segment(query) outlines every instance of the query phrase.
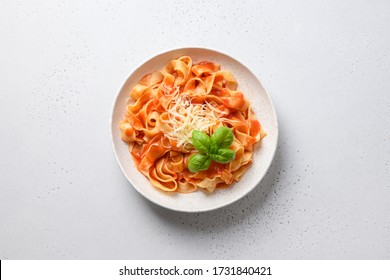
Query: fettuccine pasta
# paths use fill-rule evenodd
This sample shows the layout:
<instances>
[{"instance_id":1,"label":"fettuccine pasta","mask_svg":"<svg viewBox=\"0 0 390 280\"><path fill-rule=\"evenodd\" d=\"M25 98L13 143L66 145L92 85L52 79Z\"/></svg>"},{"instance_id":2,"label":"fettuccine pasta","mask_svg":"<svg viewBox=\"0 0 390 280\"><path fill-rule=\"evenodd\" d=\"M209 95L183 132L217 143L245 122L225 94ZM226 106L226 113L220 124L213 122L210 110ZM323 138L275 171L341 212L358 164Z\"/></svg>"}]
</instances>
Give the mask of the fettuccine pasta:
<instances>
[{"instance_id":1,"label":"fettuccine pasta","mask_svg":"<svg viewBox=\"0 0 390 280\"><path fill-rule=\"evenodd\" d=\"M251 163L254 144L262 139L266 134L255 116L250 104L242 92L237 90L237 82L232 73L222 70L220 65L206 61L193 64L191 57L183 56L167 63L162 70L151 73L143 77L130 92L125 117L120 123L121 138L128 143L130 153L138 170L148 178L154 187L167 192L191 193L200 188L212 192L217 188L227 187L235 181L239 181L242 177ZM212 162L208 170L193 173L188 170L188 161L190 156L197 152L191 141L191 134L193 130L202 131L210 135L220 126L225 126L231 129L234 135L234 140L230 148L235 151L235 159L225 164Z\"/></svg>"}]
</instances>

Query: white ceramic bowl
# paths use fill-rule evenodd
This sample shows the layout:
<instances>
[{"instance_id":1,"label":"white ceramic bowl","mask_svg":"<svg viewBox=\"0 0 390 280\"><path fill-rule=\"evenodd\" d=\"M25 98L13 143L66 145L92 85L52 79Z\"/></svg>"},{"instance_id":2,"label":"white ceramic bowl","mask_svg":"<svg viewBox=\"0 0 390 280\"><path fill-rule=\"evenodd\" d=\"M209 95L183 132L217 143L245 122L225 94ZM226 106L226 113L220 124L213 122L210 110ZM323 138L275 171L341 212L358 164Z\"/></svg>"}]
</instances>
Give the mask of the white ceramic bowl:
<instances>
[{"instance_id":1,"label":"white ceramic bowl","mask_svg":"<svg viewBox=\"0 0 390 280\"><path fill-rule=\"evenodd\" d=\"M115 100L112 115L111 131L115 155L122 171L131 184L138 192L151 201L163 207L173 210L187 212L200 212L213 210L231 204L244 196L257 186L266 173L272 161L276 150L278 137L278 126L276 113L269 95L255 75L245 66L233 58L218 51L202 48L181 48L162 53L153 57L134 70L123 86ZM189 194L171 193L163 192L152 186L148 179L137 170L128 150L127 144L120 139L119 122L125 116L126 101L131 90L144 75L162 68L168 61L184 55L192 57L194 63L206 60L219 63L222 69L232 72L238 83L238 87L251 102L254 112L267 133L266 137L259 143L255 147L252 164L240 182L235 183L226 189L217 190L211 194L201 190Z\"/></svg>"}]
</instances>

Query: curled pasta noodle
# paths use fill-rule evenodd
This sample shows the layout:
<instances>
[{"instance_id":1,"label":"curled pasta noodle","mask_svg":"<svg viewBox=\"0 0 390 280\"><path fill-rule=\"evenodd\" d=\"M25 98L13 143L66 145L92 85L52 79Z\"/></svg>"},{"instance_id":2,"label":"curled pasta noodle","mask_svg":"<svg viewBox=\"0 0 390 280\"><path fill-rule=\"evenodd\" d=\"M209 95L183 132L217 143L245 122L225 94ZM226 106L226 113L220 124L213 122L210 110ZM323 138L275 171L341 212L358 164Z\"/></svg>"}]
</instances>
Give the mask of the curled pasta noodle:
<instances>
[{"instance_id":1,"label":"curled pasta noodle","mask_svg":"<svg viewBox=\"0 0 390 280\"><path fill-rule=\"evenodd\" d=\"M256 143L267 135L255 115L249 102L245 97L244 93L237 89L238 84L232 73L221 69L221 65L208 61L199 62L194 64L190 56L183 56L168 62L161 70L145 75L130 91L124 118L119 124L122 140L128 143L130 153L138 170L149 179L153 186L165 192L191 193L198 190L204 190L212 192L219 188L225 188L240 180L252 162L253 150ZM188 160L196 151L191 142L191 136L187 133L195 129L203 131L210 135L220 126L230 127L234 136L234 141L229 148L235 151L235 158L227 164L212 162L208 170L192 173L188 169Z\"/></svg>"}]
</instances>

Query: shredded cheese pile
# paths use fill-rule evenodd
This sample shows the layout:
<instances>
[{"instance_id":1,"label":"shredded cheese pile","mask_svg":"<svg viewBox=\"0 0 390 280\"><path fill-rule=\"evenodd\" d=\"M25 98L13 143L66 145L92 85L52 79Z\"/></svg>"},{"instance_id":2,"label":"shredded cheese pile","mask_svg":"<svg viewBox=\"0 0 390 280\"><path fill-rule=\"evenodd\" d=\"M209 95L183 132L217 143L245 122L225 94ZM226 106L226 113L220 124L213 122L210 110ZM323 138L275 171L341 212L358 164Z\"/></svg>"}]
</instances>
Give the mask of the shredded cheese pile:
<instances>
[{"instance_id":1,"label":"shredded cheese pile","mask_svg":"<svg viewBox=\"0 0 390 280\"><path fill-rule=\"evenodd\" d=\"M191 136L193 130L199 130L207 133L209 128L217 124L220 116L226 114L214 107L209 103L201 104L193 104L187 95L182 95L172 102L170 107L167 111L169 114L169 118L173 128L173 130L166 135L173 140L177 141L177 147L181 147L183 144L186 149L192 147Z\"/></svg>"}]
</instances>

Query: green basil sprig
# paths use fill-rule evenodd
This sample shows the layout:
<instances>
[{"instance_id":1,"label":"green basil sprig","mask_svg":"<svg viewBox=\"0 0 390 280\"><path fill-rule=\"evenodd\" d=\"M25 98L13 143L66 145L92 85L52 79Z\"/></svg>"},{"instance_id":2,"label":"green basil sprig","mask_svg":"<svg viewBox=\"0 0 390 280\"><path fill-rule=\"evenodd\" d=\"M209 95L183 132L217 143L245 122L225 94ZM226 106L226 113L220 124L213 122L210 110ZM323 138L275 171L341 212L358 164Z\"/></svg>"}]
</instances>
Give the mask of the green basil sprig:
<instances>
[{"instance_id":1,"label":"green basil sprig","mask_svg":"<svg viewBox=\"0 0 390 280\"><path fill-rule=\"evenodd\" d=\"M192 131L192 142L194 146L200 153L192 155L189 159L188 165L188 169L192 172L197 172L209 169L212 160L224 164L234 160L235 156L235 151L228 149L234 140L234 136L230 128L224 127L219 127L212 135L211 137L205 133L197 130Z\"/></svg>"}]
</instances>

